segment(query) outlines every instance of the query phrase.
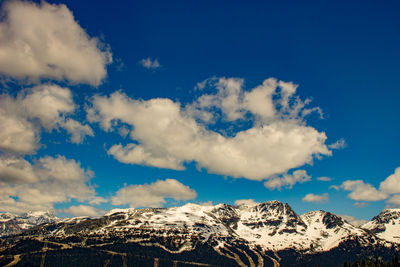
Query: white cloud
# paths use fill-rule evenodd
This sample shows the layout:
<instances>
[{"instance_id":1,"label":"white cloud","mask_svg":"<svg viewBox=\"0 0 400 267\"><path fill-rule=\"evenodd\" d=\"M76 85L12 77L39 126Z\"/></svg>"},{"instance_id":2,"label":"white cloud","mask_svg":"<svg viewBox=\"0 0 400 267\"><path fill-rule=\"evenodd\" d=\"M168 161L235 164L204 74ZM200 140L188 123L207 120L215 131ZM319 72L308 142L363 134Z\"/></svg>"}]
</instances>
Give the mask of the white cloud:
<instances>
[{"instance_id":1,"label":"white cloud","mask_svg":"<svg viewBox=\"0 0 400 267\"><path fill-rule=\"evenodd\" d=\"M56 85L49 84L45 84L23 90L14 98L6 94L0 95L0 151L7 153L18 154L32 154L39 147L40 133L42 127L49 131L54 129L65 128L71 135L71 141L77 143L81 143L86 135L93 136L93 130L87 125L83 125L79 122L68 117L75 111L75 105L73 100L71 91L67 88L63 88Z\"/></svg>"},{"instance_id":2,"label":"white cloud","mask_svg":"<svg viewBox=\"0 0 400 267\"><path fill-rule=\"evenodd\" d=\"M400 195L393 195L391 198L386 201L386 204L387 202L388 207L400 208Z\"/></svg>"},{"instance_id":3,"label":"white cloud","mask_svg":"<svg viewBox=\"0 0 400 267\"><path fill-rule=\"evenodd\" d=\"M33 167L30 163L23 159L15 157L6 158L4 157L0 157L0 181L2 182L15 184L24 183L32 183L38 181L39 179Z\"/></svg>"},{"instance_id":4,"label":"white cloud","mask_svg":"<svg viewBox=\"0 0 400 267\"><path fill-rule=\"evenodd\" d=\"M68 117L76 110L71 91L67 88L62 88L56 85L44 84L27 89L21 90L15 98L6 94L0 95L0 194L0 210L20 213L32 210L45 210L52 209L55 203L67 202L73 199L82 202L87 201L94 204L107 201L95 195L94 189L87 184L92 177L94 172L80 168L80 163L62 156L53 157L45 156L33 161L33 164L24 159L24 155L35 153L39 147L40 133L43 128L49 131L65 128L72 136L72 141L79 142L87 135L93 135L92 129L88 125L83 126L78 122Z\"/></svg>"},{"instance_id":5,"label":"white cloud","mask_svg":"<svg viewBox=\"0 0 400 267\"><path fill-rule=\"evenodd\" d=\"M178 160L175 158L162 155L157 156L152 154L151 152L147 152L142 146L134 144L129 144L125 146L119 145L112 146L108 151L108 154L114 156L114 158L121 162L125 163L136 164L140 164L154 166L161 168L168 168L178 170L183 170L182 161Z\"/></svg>"},{"instance_id":6,"label":"white cloud","mask_svg":"<svg viewBox=\"0 0 400 267\"><path fill-rule=\"evenodd\" d=\"M39 120L42 126L49 131L57 127L63 120L64 114L72 113L75 109L71 91L67 88L62 88L56 85L49 84L47 85L40 85L21 92L18 96L15 102L15 105L20 105L21 111L21 115L29 118L33 120L35 119Z\"/></svg>"},{"instance_id":7,"label":"white cloud","mask_svg":"<svg viewBox=\"0 0 400 267\"><path fill-rule=\"evenodd\" d=\"M327 181L332 181L332 178L328 177L318 177L317 180L322 181L329 182Z\"/></svg>"},{"instance_id":8,"label":"white cloud","mask_svg":"<svg viewBox=\"0 0 400 267\"><path fill-rule=\"evenodd\" d=\"M78 143L76 144L82 143L86 136L94 136L93 130L87 125L83 125L79 122L73 119L67 119L66 121L60 124L62 128L64 128L67 132L71 134L71 142L74 143Z\"/></svg>"},{"instance_id":9,"label":"white cloud","mask_svg":"<svg viewBox=\"0 0 400 267\"><path fill-rule=\"evenodd\" d=\"M28 121L26 117L22 117L17 115L17 106L13 106L8 103L9 98L4 96L0 96L0 151L7 153L26 154L30 154L34 152L38 147L39 138L38 131L37 127Z\"/></svg>"},{"instance_id":10,"label":"white cloud","mask_svg":"<svg viewBox=\"0 0 400 267\"><path fill-rule=\"evenodd\" d=\"M367 220L358 219L352 216L346 215L338 215L341 217L349 223L355 226L357 226L357 227L362 225L368 222Z\"/></svg>"},{"instance_id":11,"label":"white cloud","mask_svg":"<svg viewBox=\"0 0 400 267\"><path fill-rule=\"evenodd\" d=\"M328 188L331 189L336 189L334 190L338 191L342 188L341 187L336 185L332 185Z\"/></svg>"},{"instance_id":12,"label":"white cloud","mask_svg":"<svg viewBox=\"0 0 400 267\"><path fill-rule=\"evenodd\" d=\"M276 112L274 103L273 102L272 96L275 92L277 85L277 81L274 79L268 79L263 82L263 84L255 88L251 92L246 92L244 96L244 108L248 110L252 113L262 118L264 121L274 117Z\"/></svg>"},{"instance_id":13,"label":"white cloud","mask_svg":"<svg viewBox=\"0 0 400 267\"><path fill-rule=\"evenodd\" d=\"M329 145L329 148L334 149L342 149L346 147L347 145L344 139L342 139L344 138L340 139L334 143Z\"/></svg>"},{"instance_id":14,"label":"white cloud","mask_svg":"<svg viewBox=\"0 0 400 267\"><path fill-rule=\"evenodd\" d=\"M139 62L139 64L145 68L150 69L156 69L161 67L160 63L159 63L158 59L154 59L154 60L149 57L147 58L141 59Z\"/></svg>"},{"instance_id":15,"label":"white cloud","mask_svg":"<svg viewBox=\"0 0 400 267\"><path fill-rule=\"evenodd\" d=\"M46 156L37 160L33 165L22 159L0 157L0 162L1 167L0 176L0 186L4 191L0 191L2 195L0 198L0 210L5 211L13 211L22 212L28 210L35 210L52 209L55 203L69 202L72 198L80 202L89 201L100 202L95 193L94 189L87 184L93 176L93 172L80 167L80 163L62 156L58 156L54 158Z\"/></svg>"},{"instance_id":16,"label":"white cloud","mask_svg":"<svg viewBox=\"0 0 400 267\"><path fill-rule=\"evenodd\" d=\"M107 131L116 130L117 121L131 125L130 138L136 142L127 145L115 144L107 151L118 160L125 163L147 165L162 168L183 170L185 162L196 162L199 168L206 168L209 172L238 178L242 177L255 180L262 180L269 177L312 162L315 156L332 154L325 144L326 134L304 124L303 115L305 103L291 95L295 88L286 88L294 85L278 82L274 79L267 79L261 86L249 91L243 91L243 80L234 78L221 78L212 84L217 91L216 95L202 95L192 103L183 107L177 102L167 99L134 100L119 92L115 92L109 96L95 96L92 101L93 107L88 110L88 120L99 122L102 128ZM250 127L227 136L207 128L208 124L220 119L235 126L235 122L249 118ZM258 91L274 91L274 94L262 92L263 98L256 104L257 97L248 97L253 93L257 95ZM274 103L274 113L261 107L262 102ZM286 87L277 92L276 86ZM221 110L221 118L215 110ZM200 119L209 117L205 122ZM284 95L281 91L289 92ZM288 100L284 99L288 94Z\"/></svg>"},{"instance_id":17,"label":"white cloud","mask_svg":"<svg viewBox=\"0 0 400 267\"><path fill-rule=\"evenodd\" d=\"M280 176L275 176L267 180L264 184L265 187L271 190L277 189L279 190L283 187L285 187L291 189L295 183L303 183L311 180L311 176L308 175L305 170L297 170L290 174L284 174Z\"/></svg>"},{"instance_id":18,"label":"white cloud","mask_svg":"<svg viewBox=\"0 0 400 267\"><path fill-rule=\"evenodd\" d=\"M252 207L250 206L255 206L259 204L261 204L257 202L253 200L255 199L239 199L241 200L236 200L234 203L235 205L240 206L244 205L245 206Z\"/></svg>"},{"instance_id":19,"label":"white cloud","mask_svg":"<svg viewBox=\"0 0 400 267\"><path fill-rule=\"evenodd\" d=\"M120 205L129 204L130 207L159 207L166 203L166 199L169 198L179 201L184 200L188 200L196 198L197 196L196 192L189 187L185 185L174 179L167 179L165 180L158 180L150 184L138 185L134 185L126 186L118 191L111 199L113 205Z\"/></svg>"},{"instance_id":20,"label":"white cloud","mask_svg":"<svg viewBox=\"0 0 400 267\"><path fill-rule=\"evenodd\" d=\"M312 193L308 194L304 197L301 199L305 202L324 202L328 201L329 197L328 198L328 193L325 193L321 195L316 195Z\"/></svg>"},{"instance_id":21,"label":"white cloud","mask_svg":"<svg viewBox=\"0 0 400 267\"><path fill-rule=\"evenodd\" d=\"M370 184L366 183L365 183L361 180L346 180L346 181L342 183L341 188L347 191L351 191L351 193L347 196L350 198L354 200L361 201L377 201L385 199L389 196L388 195L378 190Z\"/></svg>"},{"instance_id":22,"label":"white cloud","mask_svg":"<svg viewBox=\"0 0 400 267\"><path fill-rule=\"evenodd\" d=\"M385 193L390 194L400 193L400 167L398 167L393 174L387 177L384 181L380 183L380 190Z\"/></svg>"},{"instance_id":23,"label":"white cloud","mask_svg":"<svg viewBox=\"0 0 400 267\"><path fill-rule=\"evenodd\" d=\"M75 181L84 180L87 178L91 178L94 174L90 171L86 171L80 167L80 163L73 160L68 160L63 156L59 156L55 158L47 156L39 159L35 164L35 169L40 179L45 180L57 180L65 182L71 182Z\"/></svg>"},{"instance_id":24,"label":"white cloud","mask_svg":"<svg viewBox=\"0 0 400 267\"><path fill-rule=\"evenodd\" d=\"M98 39L89 37L74 19L73 15L69 9L64 5L49 4L43 1L39 4L23 1L6 1L2 8L5 15L0 24L0 72L17 79L28 79L32 81L37 81L42 78L48 78L58 80L66 80L72 83L87 83L95 86L99 85L106 75L106 65L112 62L111 54Z\"/></svg>"},{"instance_id":25,"label":"white cloud","mask_svg":"<svg viewBox=\"0 0 400 267\"><path fill-rule=\"evenodd\" d=\"M78 205L74 206L70 206L69 208L63 210L64 213L70 214L74 216L90 216L94 217L104 215L105 213L105 211L91 206L85 205Z\"/></svg>"},{"instance_id":26,"label":"white cloud","mask_svg":"<svg viewBox=\"0 0 400 267\"><path fill-rule=\"evenodd\" d=\"M386 199L389 206L394 204L395 206L399 195L392 195L400 193L400 167L396 168L394 173L381 182L378 190L373 186L361 180L348 180L342 183L341 188L347 191L351 191L348 197L354 200L365 201L378 201ZM365 207L367 203L355 203L356 206L361 207ZM336 186L337 190L339 188Z\"/></svg>"}]
</instances>

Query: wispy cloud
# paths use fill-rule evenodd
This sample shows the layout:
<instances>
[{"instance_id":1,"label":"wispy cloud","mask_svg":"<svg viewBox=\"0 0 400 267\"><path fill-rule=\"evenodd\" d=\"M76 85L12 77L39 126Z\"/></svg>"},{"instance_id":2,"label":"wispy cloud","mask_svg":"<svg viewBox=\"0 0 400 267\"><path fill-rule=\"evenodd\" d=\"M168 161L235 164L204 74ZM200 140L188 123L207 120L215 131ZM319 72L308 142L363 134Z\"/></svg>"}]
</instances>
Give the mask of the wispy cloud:
<instances>
[{"instance_id":1,"label":"wispy cloud","mask_svg":"<svg viewBox=\"0 0 400 267\"><path fill-rule=\"evenodd\" d=\"M159 63L158 59L153 59L149 57L147 58L141 59L139 62L140 65L147 69L157 69L161 67L160 63Z\"/></svg>"},{"instance_id":2,"label":"wispy cloud","mask_svg":"<svg viewBox=\"0 0 400 267\"><path fill-rule=\"evenodd\" d=\"M63 212L74 216L91 216L95 217L96 216L100 216L105 214L105 211L92 206L84 205L77 205L73 206L70 206L70 207L63 210Z\"/></svg>"},{"instance_id":3,"label":"wispy cloud","mask_svg":"<svg viewBox=\"0 0 400 267\"><path fill-rule=\"evenodd\" d=\"M329 145L329 148L332 149L343 149L347 147L347 144L343 138L341 139L340 139L334 143Z\"/></svg>"},{"instance_id":4,"label":"wispy cloud","mask_svg":"<svg viewBox=\"0 0 400 267\"><path fill-rule=\"evenodd\" d=\"M327 182L332 181L332 178L324 176L325 177L318 177L317 180Z\"/></svg>"},{"instance_id":5,"label":"wispy cloud","mask_svg":"<svg viewBox=\"0 0 400 267\"><path fill-rule=\"evenodd\" d=\"M341 217L349 223L355 226L357 226L357 227L362 225L368 222L367 220L363 220L355 218L354 216L346 215L338 215Z\"/></svg>"},{"instance_id":6,"label":"wispy cloud","mask_svg":"<svg viewBox=\"0 0 400 267\"><path fill-rule=\"evenodd\" d=\"M328 201L329 197L328 198L328 193L325 193L321 195L316 195L312 193L308 194L304 197L301 199L305 202L324 202Z\"/></svg>"},{"instance_id":7,"label":"wispy cloud","mask_svg":"<svg viewBox=\"0 0 400 267\"><path fill-rule=\"evenodd\" d=\"M311 180L311 176L309 176L305 170L297 170L290 174L286 174L279 176L275 176L268 179L264 184L265 187L271 190L275 189L279 189L279 190L283 187L291 189L295 183L303 183Z\"/></svg>"}]
</instances>

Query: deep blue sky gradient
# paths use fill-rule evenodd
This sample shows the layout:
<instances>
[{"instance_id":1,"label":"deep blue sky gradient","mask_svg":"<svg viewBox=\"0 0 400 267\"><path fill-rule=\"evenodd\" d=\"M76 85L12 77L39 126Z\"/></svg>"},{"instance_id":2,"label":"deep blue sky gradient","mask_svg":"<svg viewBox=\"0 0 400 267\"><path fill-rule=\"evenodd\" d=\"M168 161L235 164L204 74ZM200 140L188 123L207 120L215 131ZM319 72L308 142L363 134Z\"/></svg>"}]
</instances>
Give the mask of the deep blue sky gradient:
<instances>
[{"instance_id":1,"label":"deep blue sky gradient","mask_svg":"<svg viewBox=\"0 0 400 267\"><path fill-rule=\"evenodd\" d=\"M313 99L312 105L321 107L324 113L323 121L313 114L308 120L310 125L327 134L329 144L343 137L348 145L344 150L334 150L333 156L314 161L313 166L305 166L313 181L296 185L291 189L269 191L259 182L207 174L206 170L198 171L194 165L189 164L186 171L177 171L119 163L104 150L122 139L119 135L106 133L93 124L96 138L89 138L82 146L63 142L64 135L43 135L42 139L46 145L36 156L61 154L79 160L84 167L90 167L96 175L92 182L98 185L97 191L104 196L110 196L124 185L149 183L159 179L174 178L196 190L199 195L195 202L233 203L236 199L254 198L257 202L275 199L289 203L299 214L314 209L323 209L339 214L349 214L368 220L386 206L384 201L369 204L368 208L356 208L345 192L329 189L329 185L339 185L346 179L361 179L376 186L400 166L400 125L399 121L400 107L400 1L392 1L50 1L50 3L64 3L74 14L75 18L90 36L102 36L104 42L110 46L115 63L109 67L107 80L100 87L78 86L70 87L75 93L75 100L82 106L93 93L108 94L120 89L130 97L146 99L158 97L167 97L184 103L191 102L196 94L192 89L197 83L212 76L243 77L249 90L269 77L299 84L298 93L303 99L309 97ZM304 203L300 199L309 193L321 194L329 191L330 200L326 203ZM149 57L157 58L163 67L153 71L145 69L138 64L139 60ZM321 176L333 177L333 182L322 182L314 179ZM103 204L102 208L111 208L110 204ZM57 205L61 208L70 204Z\"/></svg>"}]
</instances>

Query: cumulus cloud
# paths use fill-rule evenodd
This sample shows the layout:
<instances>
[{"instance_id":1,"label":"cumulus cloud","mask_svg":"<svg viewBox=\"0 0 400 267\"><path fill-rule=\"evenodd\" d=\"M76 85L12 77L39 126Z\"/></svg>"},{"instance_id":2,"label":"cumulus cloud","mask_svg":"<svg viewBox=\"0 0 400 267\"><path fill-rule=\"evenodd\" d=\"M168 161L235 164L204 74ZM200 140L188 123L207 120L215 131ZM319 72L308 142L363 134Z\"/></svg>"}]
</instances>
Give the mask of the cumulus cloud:
<instances>
[{"instance_id":1,"label":"cumulus cloud","mask_svg":"<svg viewBox=\"0 0 400 267\"><path fill-rule=\"evenodd\" d=\"M358 219L352 216L346 215L338 215L341 217L349 223L353 225L358 227L368 222L367 220Z\"/></svg>"},{"instance_id":2,"label":"cumulus cloud","mask_svg":"<svg viewBox=\"0 0 400 267\"><path fill-rule=\"evenodd\" d=\"M122 205L129 204L129 206L133 208L138 207L159 207L166 203L166 199L169 198L177 201L193 199L197 197L197 193L194 190L187 186L174 179L167 179L165 180L158 180L150 184L138 185L134 185L126 186L119 190L111 199L113 205Z\"/></svg>"},{"instance_id":3,"label":"cumulus cloud","mask_svg":"<svg viewBox=\"0 0 400 267\"><path fill-rule=\"evenodd\" d=\"M378 190L370 184L366 183L363 182L365 181L359 180L348 180L344 182L343 182L341 186L341 188L347 191L351 191L351 193L347 196L350 198L354 200L361 201L377 201L386 199L388 196L387 194Z\"/></svg>"},{"instance_id":4,"label":"cumulus cloud","mask_svg":"<svg viewBox=\"0 0 400 267\"><path fill-rule=\"evenodd\" d=\"M149 57L147 58L141 59L139 62L139 64L145 68L150 69L156 69L161 67L160 63L159 63L158 59L153 59Z\"/></svg>"},{"instance_id":5,"label":"cumulus cloud","mask_svg":"<svg viewBox=\"0 0 400 267\"><path fill-rule=\"evenodd\" d=\"M93 176L93 171L82 169L79 162L72 159L67 159L63 156L51 157L47 156L39 159L32 164L22 159L14 158L7 158L3 156L0 159L0 185L1 189L0 206L0 210L4 211L23 212L27 210L35 210L52 209L55 203L67 202L73 199L81 202L88 201L99 201L94 189L87 184Z\"/></svg>"},{"instance_id":6,"label":"cumulus cloud","mask_svg":"<svg viewBox=\"0 0 400 267\"><path fill-rule=\"evenodd\" d=\"M98 86L106 76L106 65L112 62L112 55L97 38L90 38L74 19L72 12L65 5L49 4L43 1L39 4L23 1L6 1L2 7L3 17L0 23L0 72L8 76L18 79L27 79L35 82L44 77L61 81L65 80L72 83L85 83Z\"/></svg>"},{"instance_id":7,"label":"cumulus cloud","mask_svg":"<svg viewBox=\"0 0 400 267\"><path fill-rule=\"evenodd\" d=\"M385 193L390 194L400 193L400 167L398 167L393 174L387 177L384 181L380 183L380 190Z\"/></svg>"},{"instance_id":8,"label":"cumulus cloud","mask_svg":"<svg viewBox=\"0 0 400 267\"><path fill-rule=\"evenodd\" d=\"M134 142L126 145L114 144L107 151L120 162L181 170L185 168L184 164L188 162L196 162L199 168L204 168L213 173L225 175L237 178L242 177L254 180L262 180L274 175L284 173L293 168L312 163L313 159L322 155L332 155L325 143L327 135L305 124L304 117L314 109L305 109L306 101L301 101L294 93L298 87L291 83L286 83L269 78L261 85L249 91L243 90L243 80L235 78L216 78L209 82L216 94L204 94L191 103L184 106L169 99L156 98L145 101L133 99L118 91L108 96L95 96L92 101L92 107L88 109L88 119L93 122L99 122L102 128L107 131L117 130L118 122L132 126L129 135ZM228 135L222 131L211 130L209 126L218 121L231 124L234 128L239 121L249 122L249 128L239 130ZM263 107L263 103L268 106L269 108Z\"/></svg>"},{"instance_id":9,"label":"cumulus cloud","mask_svg":"<svg viewBox=\"0 0 400 267\"><path fill-rule=\"evenodd\" d=\"M13 99L6 95L0 95L0 150L4 153L29 154L33 153L37 149L39 140L38 127L29 121L26 115L25 116L20 114L19 105L15 105Z\"/></svg>"},{"instance_id":10,"label":"cumulus cloud","mask_svg":"<svg viewBox=\"0 0 400 267\"><path fill-rule=\"evenodd\" d=\"M297 170L290 174L286 174L279 176L275 176L267 180L264 184L265 187L271 190L275 189L279 189L279 190L283 187L285 187L291 189L295 183L303 183L311 180L311 176L309 176L305 170Z\"/></svg>"},{"instance_id":11,"label":"cumulus cloud","mask_svg":"<svg viewBox=\"0 0 400 267\"><path fill-rule=\"evenodd\" d=\"M386 201L388 207L400 208L400 195L394 195Z\"/></svg>"},{"instance_id":12,"label":"cumulus cloud","mask_svg":"<svg viewBox=\"0 0 400 267\"><path fill-rule=\"evenodd\" d=\"M380 183L379 190L372 185L365 182L361 180L348 180L342 183L340 187L335 186L338 190L339 188L352 192L347 196L353 200L362 201L378 201L386 199L389 206L395 204L397 199L397 195L393 195L400 193L400 167L398 167L393 174L389 176L384 180ZM359 207L365 207L366 203L354 204Z\"/></svg>"},{"instance_id":13,"label":"cumulus cloud","mask_svg":"<svg viewBox=\"0 0 400 267\"><path fill-rule=\"evenodd\" d=\"M71 139L69 140L73 143L78 143L76 144L82 143L86 136L94 136L93 130L92 130L90 126L81 124L81 123L73 119L67 119L66 121L60 124L60 126L66 130L67 132L71 134Z\"/></svg>"},{"instance_id":14,"label":"cumulus cloud","mask_svg":"<svg viewBox=\"0 0 400 267\"><path fill-rule=\"evenodd\" d=\"M0 151L7 153L20 154L32 154L39 146L41 127L49 131L55 129L64 128L67 132L71 134L71 141L77 143L81 143L86 136L93 136L93 130L87 125L83 125L79 122L67 117L73 114L76 108L73 100L71 91L67 88L63 88L52 84L43 84L34 87L22 90L15 98L7 94L0 95Z\"/></svg>"},{"instance_id":15,"label":"cumulus cloud","mask_svg":"<svg viewBox=\"0 0 400 267\"><path fill-rule=\"evenodd\" d=\"M255 206L261 203L254 201L254 199L239 199L241 200L236 200L234 203L235 205L240 206L249 206L247 207Z\"/></svg>"},{"instance_id":16,"label":"cumulus cloud","mask_svg":"<svg viewBox=\"0 0 400 267\"><path fill-rule=\"evenodd\" d=\"M23 159L16 157L4 158L6 157L0 157L0 182L11 183L15 184L24 183L32 183L38 181L39 179L33 167L30 163Z\"/></svg>"},{"instance_id":17,"label":"cumulus cloud","mask_svg":"<svg viewBox=\"0 0 400 267\"><path fill-rule=\"evenodd\" d=\"M100 216L105 214L105 211L94 207L93 206L83 205L78 205L74 206L70 206L69 208L63 210L63 212L74 216L89 216L93 217Z\"/></svg>"},{"instance_id":18,"label":"cumulus cloud","mask_svg":"<svg viewBox=\"0 0 400 267\"><path fill-rule=\"evenodd\" d=\"M328 201L329 197L328 198L328 193L325 193L321 195L316 195L312 193L308 194L304 197L301 199L305 202L324 202Z\"/></svg>"}]
</instances>

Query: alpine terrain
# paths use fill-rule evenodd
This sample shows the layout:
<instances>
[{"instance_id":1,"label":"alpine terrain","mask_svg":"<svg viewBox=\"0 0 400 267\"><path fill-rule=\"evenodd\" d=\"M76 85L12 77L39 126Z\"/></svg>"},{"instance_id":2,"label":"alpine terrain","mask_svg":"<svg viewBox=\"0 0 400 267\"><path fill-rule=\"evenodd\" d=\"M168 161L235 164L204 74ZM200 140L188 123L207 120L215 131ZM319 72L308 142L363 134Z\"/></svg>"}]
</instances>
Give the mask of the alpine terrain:
<instances>
[{"instance_id":1,"label":"alpine terrain","mask_svg":"<svg viewBox=\"0 0 400 267\"><path fill-rule=\"evenodd\" d=\"M367 223L360 227L353 226L339 216L325 211L311 211L299 216L289 205L276 201L270 201L261 204L232 206L224 204L209 206L189 204L180 207L133 209L115 209L99 218L81 217L66 219L58 219L48 213L33 213L20 216L5 214L1 215L0 265L15 266L246 266L325 266L342 266L344 261L351 261L361 258L378 257L389 259L400 251L400 209L387 209Z\"/></svg>"}]
</instances>

